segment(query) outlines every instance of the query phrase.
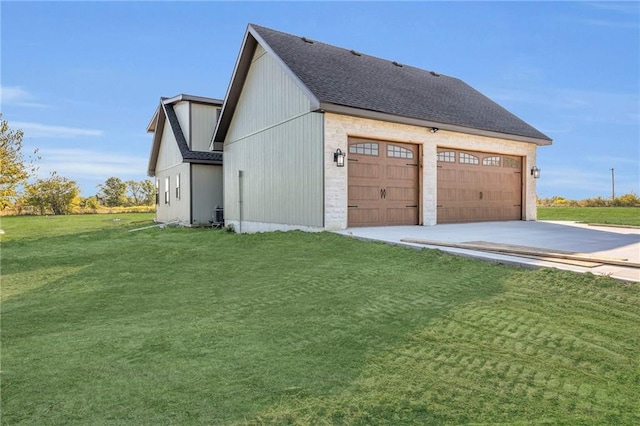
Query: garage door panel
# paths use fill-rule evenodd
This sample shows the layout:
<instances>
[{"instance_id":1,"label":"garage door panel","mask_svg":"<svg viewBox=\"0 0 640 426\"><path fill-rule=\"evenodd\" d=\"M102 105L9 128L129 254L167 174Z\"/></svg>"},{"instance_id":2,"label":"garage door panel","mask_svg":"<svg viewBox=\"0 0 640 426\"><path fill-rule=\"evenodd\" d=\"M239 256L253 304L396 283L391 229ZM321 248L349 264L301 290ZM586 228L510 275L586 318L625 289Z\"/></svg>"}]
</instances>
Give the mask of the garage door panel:
<instances>
[{"instance_id":1,"label":"garage door panel","mask_svg":"<svg viewBox=\"0 0 640 426\"><path fill-rule=\"evenodd\" d=\"M349 162L349 176L353 178L372 179L380 179L381 175L381 167L377 164L369 164L361 162Z\"/></svg>"},{"instance_id":2,"label":"garage door panel","mask_svg":"<svg viewBox=\"0 0 640 426\"><path fill-rule=\"evenodd\" d=\"M399 225L405 224L408 222L416 222L418 218L418 207L412 208L386 208L386 216L388 224Z\"/></svg>"},{"instance_id":3,"label":"garage door panel","mask_svg":"<svg viewBox=\"0 0 640 426\"><path fill-rule=\"evenodd\" d=\"M413 166L401 165L387 165L385 170L386 174L386 178L390 180L402 180L407 181L411 185L413 185L417 177L417 167Z\"/></svg>"},{"instance_id":4,"label":"garage door panel","mask_svg":"<svg viewBox=\"0 0 640 426\"><path fill-rule=\"evenodd\" d=\"M357 201L377 201L380 197L380 192L378 186L367 186L349 185L349 196L350 200Z\"/></svg>"},{"instance_id":5,"label":"garage door panel","mask_svg":"<svg viewBox=\"0 0 640 426\"><path fill-rule=\"evenodd\" d=\"M416 190L413 188L399 187L395 187L387 186L385 196L387 201L393 202L395 201L400 202L400 201L409 203L416 202Z\"/></svg>"},{"instance_id":6,"label":"garage door panel","mask_svg":"<svg viewBox=\"0 0 640 426\"><path fill-rule=\"evenodd\" d=\"M380 220L380 208L349 208L348 213L348 221L351 226L372 226L377 224Z\"/></svg>"},{"instance_id":7,"label":"garage door panel","mask_svg":"<svg viewBox=\"0 0 640 426\"><path fill-rule=\"evenodd\" d=\"M466 222L489 220L518 220L522 218L522 174L520 168L523 160L519 157L507 156L477 152L463 152L451 149L438 149L438 156L437 189L437 223Z\"/></svg>"},{"instance_id":8,"label":"garage door panel","mask_svg":"<svg viewBox=\"0 0 640 426\"><path fill-rule=\"evenodd\" d=\"M439 169L438 172L438 182L444 183L445 182L457 182L457 170Z\"/></svg>"}]
</instances>

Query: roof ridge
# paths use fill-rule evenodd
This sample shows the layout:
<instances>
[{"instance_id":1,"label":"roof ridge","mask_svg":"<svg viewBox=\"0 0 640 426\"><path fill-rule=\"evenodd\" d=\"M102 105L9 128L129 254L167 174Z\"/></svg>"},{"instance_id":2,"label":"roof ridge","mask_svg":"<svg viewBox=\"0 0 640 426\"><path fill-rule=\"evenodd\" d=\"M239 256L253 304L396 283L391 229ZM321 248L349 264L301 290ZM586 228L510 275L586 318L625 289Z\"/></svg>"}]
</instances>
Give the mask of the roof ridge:
<instances>
[{"instance_id":1,"label":"roof ridge","mask_svg":"<svg viewBox=\"0 0 640 426\"><path fill-rule=\"evenodd\" d=\"M338 49L342 51L350 53L355 56L357 56L374 59L388 63L400 68L406 67L421 71L425 71L437 74L438 77L456 78L434 71L416 67L407 63L396 60L392 60L369 54L361 50L353 48L347 48L327 43L314 38L294 34L286 32L255 24L248 24L257 30L262 29L292 37L297 38L308 43L310 41L314 44L322 45L334 49Z\"/></svg>"}]
</instances>

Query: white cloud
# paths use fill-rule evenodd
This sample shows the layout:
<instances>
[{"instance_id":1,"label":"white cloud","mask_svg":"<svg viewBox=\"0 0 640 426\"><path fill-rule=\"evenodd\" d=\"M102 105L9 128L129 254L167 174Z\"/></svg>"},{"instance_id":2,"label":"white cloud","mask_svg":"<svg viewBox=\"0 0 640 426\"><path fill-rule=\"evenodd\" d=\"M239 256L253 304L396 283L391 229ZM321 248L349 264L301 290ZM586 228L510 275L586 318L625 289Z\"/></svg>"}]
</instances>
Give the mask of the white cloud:
<instances>
[{"instance_id":1,"label":"white cloud","mask_svg":"<svg viewBox=\"0 0 640 426\"><path fill-rule=\"evenodd\" d=\"M38 175L44 178L54 171L61 175L74 180L89 179L98 179L103 181L112 176L116 176L125 179L144 175L147 169L147 161L145 157L123 154L117 154L91 150L70 148L52 149L40 149L39 154L42 158L38 163L39 168Z\"/></svg>"},{"instance_id":2,"label":"white cloud","mask_svg":"<svg viewBox=\"0 0 640 426\"><path fill-rule=\"evenodd\" d=\"M63 138L84 137L88 136L93 137L105 135L103 130L86 129L62 126L52 126L39 123L27 122L12 122L12 128L20 129L24 132L25 138Z\"/></svg>"},{"instance_id":3,"label":"white cloud","mask_svg":"<svg viewBox=\"0 0 640 426\"><path fill-rule=\"evenodd\" d=\"M35 98L31 93L18 86L0 86L0 100L3 105L13 105L26 107L43 108L48 108L48 106L41 103L33 102Z\"/></svg>"}]
</instances>

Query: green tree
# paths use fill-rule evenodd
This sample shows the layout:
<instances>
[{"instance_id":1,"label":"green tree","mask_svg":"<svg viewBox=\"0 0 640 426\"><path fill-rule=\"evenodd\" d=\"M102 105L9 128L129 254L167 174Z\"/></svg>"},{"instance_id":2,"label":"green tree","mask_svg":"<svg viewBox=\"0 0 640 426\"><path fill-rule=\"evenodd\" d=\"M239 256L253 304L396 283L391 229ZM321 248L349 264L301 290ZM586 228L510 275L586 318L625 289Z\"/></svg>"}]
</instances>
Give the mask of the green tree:
<instances>
[{"instance_id":1,"label":"green tree","mask_svg":"<svg viewBox=\"0 0 640 426\"><path fill-rule=\"evenodd\" d=\"M141 186L141 190L143 195L143 205L154 205L155 203L156 192L156 188L154 184L151 180L147 179L140 182Z\"/></svg>"},{"instance_id":2,"label":"green tree","mask_svg":"<svg viewBox=\"0 0 640 426\"><path fill-rule=\"evenodd\" d=\"M22 152L23 141L23 132L20 130L10 130L9 126L7 121L2 119L2 115L0 112L0 209L3 210L14 203L19 195L19 189L36 169L34 164L37 159L30 157L26 160Z\"/></svg>"},{"instance_id":3,"label":"green tree","mask_svg":"<svg viewBox=\"0 0 640 426\"><path fill-rule=\"evenodd\" d=\"M41 215L50 211L55 215L62 215L71 213L78 202L79 187L76 182L67 178L60 176L54 171L49 178L43 179L38 179L33 183L27 183L25 186L25 195L26 203L38 209Z\"/></svg>"},{"instance_id":4,"label":"green tree","mask_svg":"<svg viewBox=\"0 0 640 426\"><path fill-rule=\"evenodd\" d=\"M111 207L122 206L126 204L127 200L126 194L127 190L127 184L117 177L110 177L102 184L98 185L99 192L98 195L104 205Z\"/></svg>"},{"instance_id":5,"label":"green tree","mask_svg":"<svg viewBox=\"0 0 640 426\"><path fill-rule=\"evenodd\" d=\"M137 206L142 205L144 200L144 195L142 191L142 187L141 182L130 180L125 182L127 189L128 200L131 205Z\"/></svg>"},{"instance_id":6,"label":"green tree","mask_svg":"<svg viewBox=\"0 0 640 426\"><path fill-rule=\"evenodd\" d=\"M85 197L81 197L79 203L79 207L84 210L84 212L90 211L95 213L99 207L99 204L97 196L93 196Z\"/></svg>"}]
</instances>

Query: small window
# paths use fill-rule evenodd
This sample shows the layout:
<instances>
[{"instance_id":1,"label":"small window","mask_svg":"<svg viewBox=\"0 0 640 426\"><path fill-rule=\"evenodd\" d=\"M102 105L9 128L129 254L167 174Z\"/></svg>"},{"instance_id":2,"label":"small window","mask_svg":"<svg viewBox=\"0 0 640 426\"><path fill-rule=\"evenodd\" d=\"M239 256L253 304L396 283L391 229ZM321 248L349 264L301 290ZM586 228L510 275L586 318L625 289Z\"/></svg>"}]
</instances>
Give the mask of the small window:
<instances>
[{"instance_id":1,"label":"small window","mask_svg":"<svg viewBox=\"0 0 640 426\"><path fill-rule=\"evenodd\" d=\"M479 158L470 154L466 153L460 153L459 156L459 162L462 164L471 164L478 165L479 163Z\"/></svg>"},{"instance_id":2,"label":"small window","mask_svg":"<svg viewBox=\"0 0 640 426\"><path fill-rule=\"evenodd\" d=\"M180 174L176 175L176 183L175 187L176 199L179 200L180 198Z\"/></svg>"},{"instance_id":3,"label":"small window","mask_svg":"<svg viewBox=\"0 0 640 426\"><path fill-rule=\"evenodd\" d=\"M483 166L491 166L500 167L501 160L501 156L490 156L492 157L487 157L483 158L482 163Z\"/></svg>"},{"instance_id":4,"label":"small window","mask_svg":"<svg viewBox=\"0 0 640 426\"><path fill-rule=\"evenodd\" d=\"M378 143L359 143L357 144L353 144L349 146L349 153L354 154L377 156L379 155L379 148Z\"/></svg>"},{"instance_id":5,"label":"small window","mask_svg":"<svg viewBox=\"0 0 640 426\"><path fill-rule=\"evenodd\" d=\"M442 152L438 152L437 157L437 161L442 162L448 162L455 163L455 152L453 151L444 151Z\"/></svg>"},{"instance_id":6,"label":"small window","mask_svg":"<svg viewBox=\"0 0 640 426\"><path fill-rule=\"evenodd\" d=\"M169 177L165 177L164 180L164 202L165 204L169 204L170 200L170 190L169 192L170 179Z\"/></svg>"},{"instance_id":7,"label":"small window","mask_svg":"<svg viewBox=\"0 0 640 426\"><path fill-rule=\"evenodd\" d=\"M413 159L414 155L412 151L405 148L389 144L387 146L387 157L403 158L408 159Z\"/></svg>"},{"instance_id":8,"label":"small window","mask_svg":"<svg viewBox=\"0 0 640 426\"><path fill-rule=\"evenodd\" d=\"M155 204L158 205L159 203L159 183L157 179L155 182Z\"/></svg>"},{"instance_id":9,"label":"small window","mask_svg":"<svg viewBox=\"0 0 640 426\"><path fill-rule=\"evenodd\" d=\"M504 157L503 162L504 167L514 168L519 169L521 168L521 164L520 161L508 157Z\"/></svg>"}]
</instances>

